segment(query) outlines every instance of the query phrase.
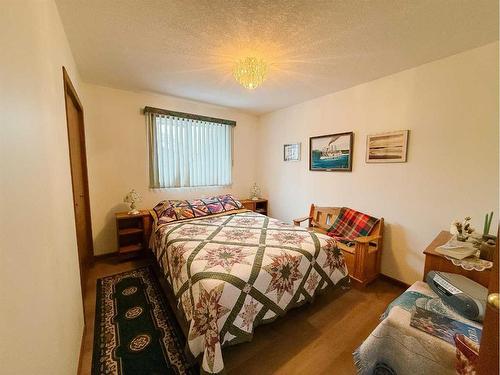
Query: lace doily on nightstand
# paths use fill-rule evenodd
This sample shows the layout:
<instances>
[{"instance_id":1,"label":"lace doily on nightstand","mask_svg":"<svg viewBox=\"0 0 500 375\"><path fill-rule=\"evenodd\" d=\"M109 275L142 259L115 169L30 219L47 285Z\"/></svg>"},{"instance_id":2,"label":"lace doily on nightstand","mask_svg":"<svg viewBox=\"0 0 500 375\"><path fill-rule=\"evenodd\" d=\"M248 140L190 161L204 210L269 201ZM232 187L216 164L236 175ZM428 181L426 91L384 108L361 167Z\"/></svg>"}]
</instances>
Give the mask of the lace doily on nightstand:
<instances>
[{"instance_id":1,"label":"lace doily on nightstand","mask_svg":"<svg viewBox=\"0 0 500 375\"><path fill-rule=\"evenodd\" d=\"M455 266L459 266L466 270L470 271L472 270L479 271L483 271L492 267L493 263L489 261L483 260L475 256L468 257L460 260L452 258L446 255L445 258L451 261Z\"/></svg>"}]
</instances>

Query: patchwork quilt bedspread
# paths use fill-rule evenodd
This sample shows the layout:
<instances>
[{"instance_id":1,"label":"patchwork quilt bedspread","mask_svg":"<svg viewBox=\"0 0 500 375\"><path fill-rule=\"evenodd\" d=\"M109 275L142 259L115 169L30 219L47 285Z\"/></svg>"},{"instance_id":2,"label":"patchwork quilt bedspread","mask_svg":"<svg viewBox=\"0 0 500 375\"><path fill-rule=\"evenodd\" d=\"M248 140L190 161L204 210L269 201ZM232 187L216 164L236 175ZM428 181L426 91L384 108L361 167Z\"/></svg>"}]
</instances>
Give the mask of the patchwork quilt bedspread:
<instances>
[{"instance_id":1,"label":"patchwork quilt bedspread","mask_svg":"<svg viewBox=\"0 0 500 375\"><path fill-rule=\"evenodd\" d=\"M326 288L348 282L346 266L342 255L332 238L252 212L237 213L158 225L155 229L152 240L156 258L178 301L178 307L183 313L189 325L188 345L193 357L202 356L202 373L221 373L224 368L221 349L225 346L251 340L254 327L273 320L290 309L312 300L315 295Z\"/></svg>"}]
</instances>

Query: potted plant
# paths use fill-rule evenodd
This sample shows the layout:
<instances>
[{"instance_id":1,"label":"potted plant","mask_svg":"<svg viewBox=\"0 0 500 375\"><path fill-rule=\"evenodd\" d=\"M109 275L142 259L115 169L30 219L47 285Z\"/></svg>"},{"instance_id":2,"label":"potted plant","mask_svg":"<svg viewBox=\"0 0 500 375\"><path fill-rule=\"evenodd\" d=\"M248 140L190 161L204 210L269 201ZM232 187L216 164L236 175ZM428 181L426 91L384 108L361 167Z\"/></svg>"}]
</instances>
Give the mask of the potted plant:
<instances>
[{"instance_id":1,"label":"potted plant","mask_svg":"<svg viewBox=\"0 0 500 375\"><path fill-rule=\"evenodd\" d=\"M496 241L496 236L491 235L489 234L492 220L493 212L489 212L491 213L485 215L485 222L484 222L482 239L481 243L479 247L480 251L480 258L489 261L493 261Z\"/></svg>"}]
</instances>

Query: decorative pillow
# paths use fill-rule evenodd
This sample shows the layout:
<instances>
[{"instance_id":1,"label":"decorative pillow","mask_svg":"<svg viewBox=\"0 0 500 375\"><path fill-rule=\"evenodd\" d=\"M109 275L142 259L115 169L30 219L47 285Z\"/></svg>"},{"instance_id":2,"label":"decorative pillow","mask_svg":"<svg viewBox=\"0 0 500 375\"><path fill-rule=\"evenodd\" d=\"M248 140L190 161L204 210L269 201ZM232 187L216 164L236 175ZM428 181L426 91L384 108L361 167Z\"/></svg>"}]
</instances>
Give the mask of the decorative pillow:
<instances>
[{"instance_id":1,"label":"decorative pillow","mask_svg":"<svg viewBox=\"0 0 500 375\"><path fill-rule=\"evenodd\" d=\"M456 373L460 375L475 375L477 372L477 368L479 356L479 345L467 337L462 334L456 334L454 337L456 348Z\"/></svg>"},{"instance_id":2,"label":"decorative pillow","mask_svg":"<svg viewBox=\"0 0 500 375\"><path fill-rule=\"evenodd\" d=\"M328 231L328 235L342 242L349 242L354 240L355 238L369 235L375 225L378 221L378 219L346 207L342 207L341 211L333 224Z\"/></svg>"},{"instance_id":3,"label":"decorative pillow","mask_svg":"<svg viewBox=\"0 0 500 375\"><path fill-rule=\"evenodd\" d=\"M157 224L166 223L189 219L202 217L225 212L236 210L243 208L242 204L235 198L231 195L224 195L212 197L193 200L164 200L157 204L153 209L153 215Z\"/></svg>"}]
</instances>

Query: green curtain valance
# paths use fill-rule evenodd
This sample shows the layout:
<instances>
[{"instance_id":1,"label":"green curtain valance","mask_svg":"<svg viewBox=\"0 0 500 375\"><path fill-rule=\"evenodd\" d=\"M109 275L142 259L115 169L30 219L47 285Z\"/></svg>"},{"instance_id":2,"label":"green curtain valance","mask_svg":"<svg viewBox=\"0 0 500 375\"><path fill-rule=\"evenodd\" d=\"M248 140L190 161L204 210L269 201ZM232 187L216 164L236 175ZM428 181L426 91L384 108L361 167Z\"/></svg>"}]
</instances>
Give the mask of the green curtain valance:
<instances>
[{"instance_id":1,"label":"green curtain valance","mask_svg":"<svg viewBox=\"0 0 500 375\"><path fill-rule=\"evenodd\" d=\"M162 115L180 118L209 122L214 123L218 123L231 126L236 126L236 121L199 115L181 112L172 111L168 110L151 107L146 106L144 109L144 114L152 113Z\"/></svg>"}]
</instances>

